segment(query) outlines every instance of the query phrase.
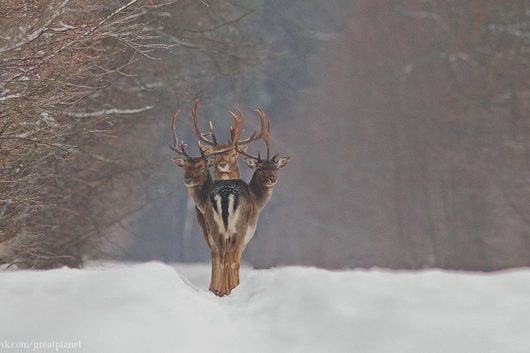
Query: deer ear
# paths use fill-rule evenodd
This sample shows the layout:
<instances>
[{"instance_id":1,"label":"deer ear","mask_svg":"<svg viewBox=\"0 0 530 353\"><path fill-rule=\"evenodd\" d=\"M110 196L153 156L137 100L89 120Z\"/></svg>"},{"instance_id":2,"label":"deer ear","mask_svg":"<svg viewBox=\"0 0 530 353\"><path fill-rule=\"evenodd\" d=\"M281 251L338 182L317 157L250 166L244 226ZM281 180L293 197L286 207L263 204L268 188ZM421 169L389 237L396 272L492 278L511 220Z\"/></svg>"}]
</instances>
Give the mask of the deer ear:
<instances>
[{"instance_id":1,"label":"deer ear","mask_svg":"<svg viewBox=\"0 0 530 353\"><path fill-rule=\"evenodd\" d=\"M175 157L172 157L172 160L176 165L180 167L184 167L185 166L185 162L186 162L184 159Z\"/></svg>"},{"instance_id":2,"label":"deer ear","mask_svg":"<svg viewBox=\"0 0 530 353\"><path fill-rule=\"evenodd\" d=\"M287 165L287 164L290 159L290 157L285 157L281 158L276 162L276 166L278 169L282 168Z\"/></svg>"},{"instance_id":3,"label":"deer ear","mask_svg":"<svg viewBox=\"0 0 530 353\"><path fill-rule=\"evenodd\" d=\"M239 145L241 146L237 146L237 150L244 152L246 152L248 148L248 146L244 145Z\"/></svg>"},{"instance_id":4,"label":"deer ear","mask_svg":"<svg viewBox=\"0 0 530 353\"><path fill-rule=\"evenodd\" d=\"M209 157L206 159L206 163L207 167L212 167L210 166L214 165L215 161L215 156L211 156L213 157Z\"/></svg>"},{"instance_id":5,"label":"deer ear","mask_svg":"<svg viewBox=\"0 0 530 353\"><path fill-rule=\"evenodd\" d=\"M252 158L246 157L244 157L244 161L245 163L248 167L253 169L256 168L256 160Z\"/></svg>"}]
</instances>

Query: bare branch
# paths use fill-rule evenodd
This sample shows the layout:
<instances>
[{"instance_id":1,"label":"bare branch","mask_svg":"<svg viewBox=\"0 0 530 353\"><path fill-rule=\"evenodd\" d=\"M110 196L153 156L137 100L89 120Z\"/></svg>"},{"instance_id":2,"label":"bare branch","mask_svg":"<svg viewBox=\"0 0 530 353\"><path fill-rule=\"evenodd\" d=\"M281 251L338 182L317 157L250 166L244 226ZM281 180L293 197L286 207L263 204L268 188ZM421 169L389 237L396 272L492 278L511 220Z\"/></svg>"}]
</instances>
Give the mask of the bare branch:
<instances>
[{"instance_id":1,"label":"bare branch","mask_svg":"<svg viewBox=\"0 0 530 353\"><path fill-rule=\"evenodd\" d=\"M132 109L121 109L115 108L102 110L94 112L72 112L62 111L63 114L70 117L81 118L93 117L107 115L115 114L122 115L132 114L136 114L151 110L154 106L144 106L144 107Z\"/></svg>"}]
</instances>

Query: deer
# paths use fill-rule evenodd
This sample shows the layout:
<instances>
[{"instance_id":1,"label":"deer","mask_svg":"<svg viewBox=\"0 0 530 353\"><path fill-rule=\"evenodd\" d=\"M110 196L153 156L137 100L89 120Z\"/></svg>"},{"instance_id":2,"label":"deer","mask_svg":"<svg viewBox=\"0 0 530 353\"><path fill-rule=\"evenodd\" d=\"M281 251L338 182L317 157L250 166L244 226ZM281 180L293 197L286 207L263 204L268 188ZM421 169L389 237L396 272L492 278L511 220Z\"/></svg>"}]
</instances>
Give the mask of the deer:
<instances>
[{"instance_id":1,"label":"deer","mask_svg":"<svg viewBox=\"0 0 530 353\"><path fill-rule=\"evenodd\" d=\"M238 158L241 151L246 151L248 143L258 140L262 135L266 122L260 117L260 133L255 131L246 139L239 139L244 119L243 115L237 108L236 112L229 111L229 113L235 121L235 126L230 129L230 141L226 144L218 143L211 121L207 133L202 133L200 129L199 116L199 99L196 97L192 110L194 132L199 141L199 146L205 153L209 153L221 151L215 155L215 171L214 176L215 180L236 179L240 179L240 172Z\"/></svg>"},{"instance_id":2,"label":"deer","mask_svg":"<svg viewBox=\"0 0 530 353\"><path fill-rule=\"evenodd\" d=\"M176 166L184 169L184 183L187 189L188 193L195 205L195 211L197 220L200 226L205 240L212 252L212 261L217 260L216 249L210 245L214 243L209 237L204 223L203 216L209 195L213 187L213 179L209 169L214 163L216 154L225 152L224 148L210 153L206 153L200 148L200 157L192 157L186 151L187 144L177 138L176 127L176 123L179 113L178 111L173 117L172 122L172 145L169 145L170 149L177 153L172 159ZM209 289L213 291L213 276Z\"/></svg>"},{"instance_id":3,"label":"deer","mask_svg":"<svg viewBox=\"0 0 530 353\"><path fill-rule=\"evenodd\" d=\"M234 120L234 126L231 130L232 144L211 146L216 148L206 150L199 147L200 153L200 157L191 157L186 151L187 146L184 142L179 140L176 130L176 123L179 112L174 115L172 121L172 144L168 147L179 155L171 158L175 165L184 169L184 183L187 188L188 193L195 205L195 213L197 221L202 231L204 238L212 253L212 268L219 268L219 252L215 244L209 236L208 230L205 224L204 215L209 193L213 187L213 179L208 168L215 164L217 155L229 152L238 147L237 143L248 143L254 138L258 138L263 134L255 132L246 140L239 140L239 138L244 120L243 115L239 112L230 114ZM196 100L192 110L192 115L194 118L194 124L200 136L206 135L198 131L197 116L198 100ZM212 284L219 282L215 276L219 275L219 271L212 271L212 276L210 286L210 290L216 294L218 294ZM213 141L216 142L215 135L212 128L208 134L214 135ZM239 168L236 163L238 176L239 174Z\"/></svg>"},{"instance_id":4,"label":"deer","mask_svg":"<svg viewBox=\"0 0 530 353\"><path fill-rule=\"evenodd\" d=\"M198 139L201 153L211 154L215 155L213 164L215 171L214 175L216 180L237 180L241 178L238 160L239 154L247 150L247 144L253 141L259 140L265 133L267 122L265 115L260 114L260 132L255 131L246 139L239 139L245 119L244 116L239 109L229 112L234 122L234 126L230 128L230 141L226 144L222 144L218 142L211 121L207 133L201 132L199 120L199 106L200 100L196 98L193 105L191 114L193 119L193 126L195 135ZM195 211L196 215L196 219L211 250L211 245L208 240L208 231L206 227L203 213L200 208L196 207ZM218 252L214 253L212 249L212 260L219 264ZM212 283L217 281L213 279L219 277L219 271L212 273ZM221 294L214 289L210 288L215 294ZM220 266L215 266L216 270Z\"/></svg>"},{"instance_id":5,"label":"deer","mask_svg":"<svg viewBox=\"0 0 530 353\"><path fill-rule=\"evenodd\" d=\"M270 199L274 186L277 182L277 171L286 166L291 157L284 157L277 159L278 154L270 158L270 121L262 110L258 109L263 128L259 136L267 145L266 159L261 159L260 154L254 156L241 149L237 151L246 156L244 160L248 167L255 169L251 181L247 184L242 179L215 180L209 195L209 204L205 205L203 216L205 228L209 239L214 242L210 245L216 249L218 259L212 261L212 273L211 290L218 296L228 295L239 283L239 273L241 258L246 246L252 238L255 232L260 213Z\"/></svg>"},{"instance_id":6,"label":"deer","mask_svg":"<svg viewBox=\"0 0 530 353\"><path fill-rule=\"evenodd\" d=\"M245 162L249 167L256 169L249 185L239 179L229 179L213 180L208 167L214 164L216 155L234 147L230 146L208 153L201 149L201 157L190 157L185 150L186 145L177 138L176 131L176 121L178 114L174 115L172 123L173 145L169 147L183 158L173 156L173 162L178 166L184 168L184 181L190 196L195 203L197 219L202 230L206 242L211 250L212 260L212 269L209 290L218 296L228 295L239 283L239 273L241 257L246 246L253 236L255 231L260 212L264 207L272 195L272 189L276 182L276 175L278 170L286 165L290 157L285 157L278 160L276 154L271 160L269 139L270 133L270 122L266 117L263 111L259 110L261 125L260 133L252 134L264 140L267 145L267 159L261 160L259 152L257 157L251 155L239 148L237 152L246 155ZM238 140L244 117L239 111L232 115L236 126L232 129L232 141Z\"/></svg>"}]
</instances>

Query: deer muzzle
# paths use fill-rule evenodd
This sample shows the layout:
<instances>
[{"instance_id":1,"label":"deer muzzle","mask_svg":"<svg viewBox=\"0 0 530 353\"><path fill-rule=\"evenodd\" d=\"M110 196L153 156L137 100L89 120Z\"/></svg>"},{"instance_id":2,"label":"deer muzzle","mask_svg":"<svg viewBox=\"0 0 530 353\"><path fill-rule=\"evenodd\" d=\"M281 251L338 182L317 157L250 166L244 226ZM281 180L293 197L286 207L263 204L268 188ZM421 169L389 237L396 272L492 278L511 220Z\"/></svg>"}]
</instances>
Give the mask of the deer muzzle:
<instances>
[{"instance_id":1,"label":"deer muzzle","mask_svg":"<svg viewBox=\"0 0 530 353\"><path fill-rule=\"evenodd\" d=\"M277 180L277 178L275 177L268 177L267 180L267 184L270 186L272 186L276 184Z\"/></svg>"},{"instance_id":2,"label":"deer muzzle","mask_svg":"<svg viewBox=\"0 0 530 353\"><path fill-rule=\"evenodd\" d=\"M221 172L228 172L230 171L230 167L228 163L229 162L224 161L220 161L217 165L218 170Z\"/></svg>"}]
</instances>

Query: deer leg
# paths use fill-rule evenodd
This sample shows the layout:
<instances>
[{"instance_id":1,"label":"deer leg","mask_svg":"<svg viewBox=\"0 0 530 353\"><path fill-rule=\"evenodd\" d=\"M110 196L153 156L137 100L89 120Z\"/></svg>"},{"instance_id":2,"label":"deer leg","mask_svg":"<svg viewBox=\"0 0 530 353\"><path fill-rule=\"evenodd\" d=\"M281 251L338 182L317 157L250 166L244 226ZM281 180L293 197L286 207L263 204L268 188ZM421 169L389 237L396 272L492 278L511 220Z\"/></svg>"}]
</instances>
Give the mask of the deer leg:
<instances>
[{"instance_id":1,"label":"deer leg","mask_svg":"<svg viewBox=\"0 0 530 353\"><path fill-rule=\"evenodd\" d=\"M230 282L230 288L232 289L236 287L239 283L239 265L237 261L237 250L236 248L232 248L230 252L230 268L229 270L231 275Z\"/></svg>"},{"instance_id":2,"label":"deer leg","mask_svg":"<svg viewBox=\"0 0 530 353\"><path fill-rule=\"evenodd\" d=\"M222 240L217 253L212 251L212 279L210 285L210 290L219 296L229 295L234 288L239 284L239 276L240 262L242 251L242 246L237 246L235 242L237 238L231 237Z\"/></svg>"},{"instance_id":3,"label":"deer leg","mask_svg":"<svg viewBox=\"0 0 530 353\"><path fill-rule=\"evenodd\" d=\"M220 283L221 262L220 255L218 251L212 251L211 255L212 261L211 279L209 287L209 290L213 292L214 294L219 295Z\"/></svg>"},{"instance_id":4,"label":"deer leg","mask_svg":"<svg viewBox=\"0 0 530 353\"><path fill-rule=\"evenodd\" d=\"M234 252L235 248L233 243L234 239L231 237L223 240L223 246L221 252L222 253L221 260L222 273L221 286L221 293L226 295L230 294L231 290L237 286L237 270L235 265L234 256Z\"/></svg>"},{"instance_id":5,"label":"deer leg","mask_svg":"<svg viewBox=\"0 0 530 353\"><path fill-rule=\"evenodd\" d=\"M238 240L234 247L234 257L233 261L234 261L235 282L235 286L239 285L240 283L240 265L243 252L245 248L244 239L238 239Z\"/></svg>"},{"instance_id":6,"label":"deer leg","mask_svg":"<svg viewBox=\"0 0 530 353\"><path fill-rule=\"evenodd\" d=\"M219 296L223 296L229 294L227 285L226 262L226 247L222 239L218 248L218 261L216 267L216 276L214 282L215 282L214 286L215 290L214 293Z\"/></svg>"},{"instance_id":7,"label":"deer leg","mask_svg":"<svg viewBox=\"0 0 530 353\"><path fill-rule=\"evenodd\" d=\"M228 276L227 285L230 291L237 286L234 284L235 278L234 268L233 253L234 250L233 245L233 239L231 236L228 240L227 255L226 269Z\"/></svg>"},{"instance_id":8,"label":"deer leg","mask_svg":"<svg viewBox=\"0 0 530 353\"><path fill-rule=\"evenodd\" d=\"M226 251L226 261L225 265L227 276L227 287L229 291L235 288L239 283L239 276L240 262L241 252L239 249L241 248L241 244L237 244L237 240L238 240L236 236L233 236L228 239Z\"/></svg>"},{"instance_id":9,"label":"deer leg","mask_svg":"<svg viewBox=\"0 0 530 353\"><path fill-rule=\"evenodd\" d=\"M225 276L226 278L225 269L225 253L224 246L220 251L219 275L218 284L219 284L218 291L219 289L219 294L220 296L224 295L226 291L226 287L225 283L226 281Z\"/></svg>"},{"instance_id":10,"label":"deer leg","mask_svg":"<svg viewBox=\"0 0 530 353\"><path fill-rule=\"evenodd\" d=\"M228 270L227 272L228 266L228 261L227 259L228 255L226 251L221 251L219 258L219 262L217 265L217 269L216 273L217 275L215 279L214 290L213 292L218 296L222 296L230 294L231 289L229 284L230 282L230 274Z\"/></svg>"},{"instance_id":11,"label":"deer leg","mask_svg":"<svg viewBox=\"0 0 530 353\"><path fill-rule=\"evenodd\" d=\"M232 260L232 243L233 239L230 237L226 239L226 244L225 251L226 249L225 262L225 272L226 286L227 294L229 294L234 287L233 284L233 273L231 268Z\"/></svg>"},{"instance_id":12,"label":"deer leg","mask_svg":"<svg viewBox=\"0 0 530 353\"><path fill-rule=\"evenodd\" d=\"M240 264L243 251L243 249L238 249L236 252L235 260L235 264L236 270L235 268L236 274L236 286L240 284Z\"/></svg>"}]
</instances>

